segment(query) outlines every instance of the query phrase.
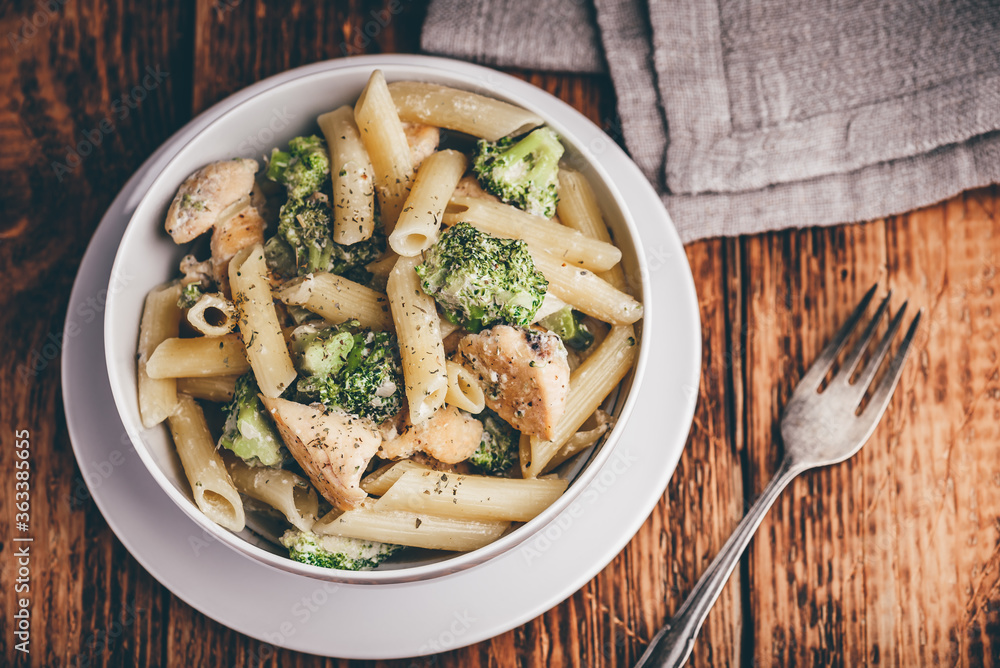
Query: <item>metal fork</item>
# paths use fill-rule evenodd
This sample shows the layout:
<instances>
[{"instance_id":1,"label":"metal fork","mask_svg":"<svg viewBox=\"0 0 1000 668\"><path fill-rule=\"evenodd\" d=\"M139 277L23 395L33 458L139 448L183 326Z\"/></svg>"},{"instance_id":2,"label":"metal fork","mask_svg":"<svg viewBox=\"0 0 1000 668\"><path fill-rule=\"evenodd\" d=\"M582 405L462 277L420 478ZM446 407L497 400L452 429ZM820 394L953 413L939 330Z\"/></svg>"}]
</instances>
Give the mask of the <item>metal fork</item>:
<instances>
[{"instance_id":1,"label":"metal fork","mask_svg":"<svg viewBox=\"0 0 1000 668\"><path fill-rule=\"evenodd\" d=\"M922 310L914 317L896 354L892 359L887 373L874 389L864 410L858 415L859 407L901 325L907 304L903 304L890 322L888 330L877 345L869 361L851 383L864 354L888 308L891 292L885 297L842 366L822 392L821 385L853 331L858 327L878 285L869 290L846 322L797 385L782 417L781 430L785 453L776 473L702 576L680 609L656 635L636 666L682 666L689 657L703 623L764 517L783 490L795 477L806 470L843 462L855 454L869 438L887 407L898 382L921 316Z\"/></svg>"}]
</instances>

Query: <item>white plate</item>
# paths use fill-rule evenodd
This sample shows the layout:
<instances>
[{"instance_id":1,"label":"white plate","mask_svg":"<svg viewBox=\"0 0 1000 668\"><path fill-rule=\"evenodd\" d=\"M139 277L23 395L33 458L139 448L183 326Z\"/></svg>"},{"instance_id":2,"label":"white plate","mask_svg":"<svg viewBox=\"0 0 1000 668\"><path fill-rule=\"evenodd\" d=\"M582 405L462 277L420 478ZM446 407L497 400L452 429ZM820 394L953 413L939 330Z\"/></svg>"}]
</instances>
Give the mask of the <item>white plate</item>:
<instances>
[{"instance_id":1,"label":"white plate","mask_svg":"<svg viewBox=\"0 0 1000 668\"><path fill-rule=\"evenodd\" d=\"M630 206L640 230L650 276L651 312L664 319L649 361L647 380L615 452L583 494L550 526L511 552L462 573L427 582L377 586L337 585L282 572L241 556L207 535L165 496L135 452L114 407L106 371L101 320L87 301L103 304L118 241L140 198L166 163L193 136L228 109L264 89L307 73L362 63L371 67L420 64L497 81L529 100L548 96L525 83L473 65L442 59L414 56L372 56L316 64L267 79L223 101L188 124L159 149L126 185L104 217L86 253L71 296L64 343L62 375L67 424L76 456L95 501L117 536L148 571L182 600L220 623L274 645L320 655L369 659L414 656L452 649L487 639L524 623L564 600L600 571L629 541L658 501L679 459L693 416L700 363L699 316L693 282L681 244L655 192L624 153L595 126L580 117L565 122L596 153Z\"/></svg>"}]
</instances>

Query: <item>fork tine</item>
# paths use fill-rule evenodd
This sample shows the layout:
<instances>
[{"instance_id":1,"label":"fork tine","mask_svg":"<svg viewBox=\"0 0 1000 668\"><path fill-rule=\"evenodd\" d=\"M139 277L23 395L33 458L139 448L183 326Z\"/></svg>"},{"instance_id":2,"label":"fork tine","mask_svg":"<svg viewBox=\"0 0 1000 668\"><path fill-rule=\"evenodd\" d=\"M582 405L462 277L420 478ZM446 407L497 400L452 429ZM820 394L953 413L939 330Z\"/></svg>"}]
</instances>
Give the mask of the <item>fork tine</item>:
<instances>
[{"instance_id":1,"label":"fork tine","mask_svg":"<svg viewBox=\"0 0 1000 668\"><path fill-rule=\"evenodd\" d=\"M877 328L887 310L889 302L892 296L891 289L878 307L875 313L863 332L859 340L852 351L849 354L838 374L844 383L848 383L875 334Z\"/></svg>"},{"instance_id":2,"label":"fork tine","mask_svg":"<svg viewBox=\"0 0 1000 668\"><path fill-rule=\"evenodd\" d=\"M851 333L857 325L872 299L879 284L875 284L865 295L845 323L827 345L804 375L796 389L806 388L812 391L817 389L839 355Z\"/></svg>"},{"instance_id":3,"label":"fork tine","mask_svg":"<svg viewBox=\"0 0 1000 668\"><path fill-rule=\"evenodd\" d=\"M873 393L870 401L863 414L867 418L877 421L885 411L901 375L913 339L923 312L922 308L914 318L909 327L899 349L891 362L886 376L882 379Z\"/></svg>"},{"instance_id":4,"label":"fork tine","mask_svg":"<svg viewBox=\"0 0 1000 668\"><path fill-rule=\"evenodd\" d=\"M897 333L909 302L904 302L890 322L888 330L878 344L871 358L858 376L854 386L859 394L859 401L872 381L889 349L892 341Z\"/></svg>"}]
</instances>

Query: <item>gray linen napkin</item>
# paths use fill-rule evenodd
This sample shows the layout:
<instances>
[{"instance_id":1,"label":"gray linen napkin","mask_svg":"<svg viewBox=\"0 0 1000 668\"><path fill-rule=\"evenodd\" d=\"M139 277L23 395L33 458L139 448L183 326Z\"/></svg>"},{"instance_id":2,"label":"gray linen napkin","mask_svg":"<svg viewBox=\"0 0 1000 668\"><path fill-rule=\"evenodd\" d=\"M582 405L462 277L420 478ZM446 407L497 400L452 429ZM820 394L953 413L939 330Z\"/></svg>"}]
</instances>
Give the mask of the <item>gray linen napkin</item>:
<instances>
[{"instance_id":1,"label":"gray linen napkin","mask_svg":"<svg viewBox=\"0 0 1000 668\"><path fill-rule=\"evenodd\" d=\"M635 161L660 190L683 240L753 233L776 229L853 222L899 213L939 201L961 191L1000 180L1000 5L992 0L677 0L647 3L639 0L528 0L433 0L424 26L422 44L426 51L456 56L495 65L580 72L608 71L614 83L625 143Z\"/></svg>"}]
</instances>

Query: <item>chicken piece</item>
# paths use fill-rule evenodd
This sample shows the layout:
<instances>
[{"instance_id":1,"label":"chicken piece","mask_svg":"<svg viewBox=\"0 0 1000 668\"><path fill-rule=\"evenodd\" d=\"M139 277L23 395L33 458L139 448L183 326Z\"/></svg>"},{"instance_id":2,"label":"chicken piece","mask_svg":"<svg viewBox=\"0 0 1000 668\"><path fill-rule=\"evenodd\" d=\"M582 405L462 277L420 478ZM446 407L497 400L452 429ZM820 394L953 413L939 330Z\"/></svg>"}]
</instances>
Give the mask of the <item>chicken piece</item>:
<instances>
[{"instance_id":1,"label":"chicken piece","mask_svg":"<svg viewBox=\"0 0 1000 668\"><path fill-rule=\"evenodd\" d=\"M378 456L388 459L408 457L418 451L427 454L444 464L454 464L468 459L480 445L483 429L482 422L450 405L441 408L423 423L417 426L409 425L394 439L383 441Z\"/></svg>"},{"instance_id":2,"label":"chicken piece","mask_svg":"<svg viewBox=\"0 0 1000 668\"><path fill-rule=\"evenodd\" d=\"M558 336L549 332L499 325L482 332L465 336L458 344L458 353L467 365L477 374L484 387L487 405L509 423L524 433L547 439L554 437L556 426L564 411L569 388L570 372L566 350Z\"/></svg>"},{"instance_id":3,"label":"chicken piece","mask_svg":"<svg viewBox=\"0 0 1000 668\"><path fill-rule=\"evenodd\" d=\"M402 123L403 127L411 153L414 169L418 169L423 160L428 157L436 151L440 141L440 131L437 127L423 124L409 123Z\"/></svg>"},{"instance_id":4,"label":"chicken piece","mask_svg":"<svg viewBox=\"0 0 1000 668\"><path fill-rule=\"evenodd\" d=\"M252 205L224 221L220 221L214 226L211 240L211 260L214 279L225 293L229 293L228 269L231 259L241 250L259 243L263 244L265 223L257 208Z\"/></svg>"},{"instance_id":5,"label":"chicken piece","mask_svg":"<svg viewBox=\"0 0 1000 668\"><path fill-rule=\"evenodd\" d=\"M294 458L299 463L319 492L338 510L356 509L367 496L359 484L369 462L379 449L381 438L374 421L337 411L327 411L318 406L309 406L277 398L268 398L261 395L261 400L274 419L280 435Z\"/></svg>"},{"instance_id":6,"label":"chicken piece","mask_svg":"<svg viewBox=\"0 0 1000 668\"><path fill-rule=\"evenodd\" d=\"M248 196L254 185L254 177L259 164L253 159L234 159L210 164L191 175L182 183L169 208L165 224L166 230L177 244L183 244L193 240L211 228L231 205Z\"/></svg>"},{"instance_id":7,"label":"chicken piece","mask_svg":"<svg viewBox=\"0 0 1000 668\"><path fill-rule=\"evenodd\" d=\"M200 261L192 254L188 254L183 257L180 263L179 268L180 272L184 275L180 282L183 287L192 283L197 283L203 288L207 288L212 281L211 264L209 260Z\"/></svg>"}]
</instances>

